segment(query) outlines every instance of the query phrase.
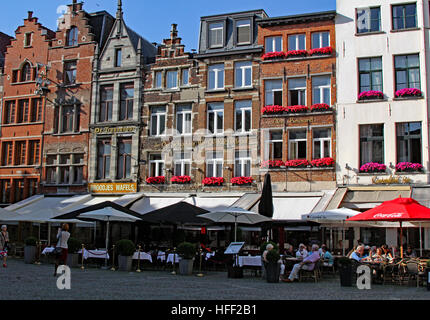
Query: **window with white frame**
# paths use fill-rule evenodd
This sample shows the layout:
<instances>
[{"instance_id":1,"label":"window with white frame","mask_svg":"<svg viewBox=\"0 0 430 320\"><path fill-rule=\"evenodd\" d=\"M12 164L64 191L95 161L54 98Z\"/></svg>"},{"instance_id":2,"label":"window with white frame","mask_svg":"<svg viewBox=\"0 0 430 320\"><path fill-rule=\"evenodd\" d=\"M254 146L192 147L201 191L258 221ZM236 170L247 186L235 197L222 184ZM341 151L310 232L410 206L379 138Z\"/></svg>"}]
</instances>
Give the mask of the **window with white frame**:
<instances>
[{"instance_id":1,"label":"window with white frame","mask_svg":"<svg viewBox=\"0 0 430 320\"><path fill-rule=\"evenodd\" d=\"M166 109L165 105L160 107L151 107L151 136L160 136L165 134L166 132Z\"/></svg>"},{"instance_id":2,"label":"window with white frame","mask_svg":"<svg viewBox=\"0 0 430 320\"><path fill-rule=\"evenodd\" d=\"M313 159L318 159L327 158L331 157L332 153L331 140L331 128L317 128L319 129L314 129L312 130L313 134Z\"/></svg>"},{"instance_id":3,"label":"window with white frame","mask_svg":"<svg viewBox=\"0 0 430 320\"><path fill-rule=\"evenodd\" d=\"M192 109L191 105L180 105L182 106L177 106L176 113L176 129L178 134L182 135L187 134L191 134L192 132Z\"/></svg>"},{"instance_id":4,"label":"window with white frame","mask_svg":"<svg viewBox=\"0 0 430 320\"><path fill-rule=\"evenodd\" d=\"M331 104L331 80L329 75L325 76L318 76L312 77L313 99L313 104L317 104L324 103L330 106Z\"/></svg>"},{"instance_id":5,"label":"window with white frame","mask_svg":"<svg viewBox=\"0 0 430 320\"><path fill-rule=\"evenodd\" d=\"M211 48L222 47L224 42L224 24L221 22L217 22L215 23L210 23L209 26L209 47Z\"/></svg>"},{"instance_id":6,"label":"window with white frame","mask_svg":"<svg viewBox=\"0 0 430 320\"><path fill-rule=\"evenodd\" d=\"M173 89L178 88L178 71L174 70L175 71L168 71L166 75L167 77L166 83L166 87L169 89Z\"/></svg>"},{"instance_id":7,"label":"window with white frame","mask_svg":"<svg viewBox=\"0 0 430 320\"><path fill-rule=\"evenodd\" d=\"M268 106L273 105L277 105L282 106L283 102L283 85L282 80L266 80L265 83L265 105Z\"/></svg>"},{"instance_id":8,"label":"window with white frame","mask_svg":"<svg viewBox=\"0 0 430 320\"><path fill-rule=\"evenodd\" d=\"M306 78L304 77L302 78L294 78L288 79L289 104L290 106L299 105L306 105Z\"/></svg>"},{"instance_id":9,"label":"window with white frame","mask_svg":"<svg viewBox=\"0 0 430 320\"><path fill-rule=\"evenodd\" d=\"M237 44L247 44L251 43L251 20L249 19L243 19L245 20L240 20L236 22L237 40Z\"/></svg>"},{"instance_id":10,"label":"window with white frame","mask_svg":"<svg viewBox=\"0 0 430 320\"><path fill-rule=\"evenodd\" d=\"M215 177L219 178L224 176L223 175L223 168L224 162L223 155L223 151L212 151L206 153L206 165L207 163L206 171L206 177L210 178Z\"/></svg>"},{"instance_id":11,"label":"window with white frame","mask_svg":"<svg viewBox=\"0 0 430 320\"><path fill-rule=\"evenodd\" d=\"M288 49L289 51L294 50L306 50L306 35L304 34L298 34L296 35L289 35L288 38Z\"/></svg>"},{"instance_id":12,"label":"window with white frame","mask_svg":"<svg viewBox=\"0 0 430 320\"><path fill-rule=\"evenodd\" d=\"M307 157L307 133L306 129L302 129L304 130L295 130L289 131L289 142L288 159L291 160L306 159Z\"/></svg>"},{"instance_id":13,"label":"window with white frame","mask_svg":"<svg viewBox=\"0 0 430 320\"><path fill-rule=\"evenodd\" d=\"M235 170L234 168L235 177L250 177L251 175L251 165L252 161L250 151L248 150L244 150L246 151L236 151L235 154Z\"/></svg>"},{"instance_id":14,"label":"window with white frame","mask_svg":"<svg viewBox=\"0 0 430 320\"><path fill-rule=\"evenodd\" d=\"M276 36L272 37L266 37L265 40L265 51L266 53L275 52L279 52L283 51L283 43L282 36Z\"/></svg>"},{"instance_id":15,"label":"window with white frame","mask_svg":"<svg viewBox=\"0 0 430 320\"><path fill-rule=\"evenodd\" d=\"M181 80L182 86L186 86L189 85L189 69L182 69L182 76Z\"/></svg>"},{"instance_id":16,"label":"window with white frame","mask_svg":"<svg viewBox=\"0 0 430 320\"><path fill-rule=\"evenodd\" d=\"M209 90L224 89L224 64L215 64L217 65L213 65L209 66L208 88Z\"/></svg>"},{"instance_id":17,"label":"window with white frame","mask_svg":"<svg viewBox=\"0 0 430 320\"><path fill-rule=\"evenodd\" d=\"M192 162L191 157L191 152L178 152L174 154L174 175L177 176L191 176L191 166Z\"/></svg>"},{"instance_id":18,"label":"window with white frame","mask_svg":"<svg viewBox=\"0 0 430 320\"><path fill-rule=\"evenodd\" d=\"M252 101L250 100L246 100L242 101L236 101L235 104L235 131L239 133L243 133L250 132L252 128Z\"/></svg>"},{"instance_id":19,"label":"window with white frame","mask_svg":"<svg viewBox=\"0 0 430 320\"><path fill-rule=\"evenodd\" d=\"M212 103L208 104L208 130L210 134L222 134L224 130L224 104L222 103Z\"/></svg>"},{"instance_id":20,"label":"window with white frame","mask_svg":"<svg viewBox=\"0 0 430 320\"><path fill-rule=\"evenodd\" d=\"M161 154L153 154L149 156L149 177L157 177L164 176L165 161L163 159Z\"/></svg>"},{"instance_id":21,"label":"window with white frame","mask_svg":"<svg viewBox=\"0 0 430 320\"><path fill-rule=\"evenodd\" d=\"M312 49L322 48L329 47L330 45L330 34L327 30L327 32L316 32L312 33Z\"/></svg>"},{"instance_id":22,"label":"window with white frame","mask_svg":"<svg viewBox=\"0 0 430 320\"><path fill-rule=\"evenodd\" d=\"M251 61L248 61L244 62L239 62L235 63L235 87L238 88L242 88L251 87L252 85L252 63Z\"/></svg>"},{"instance_id":23,"label":"window with white frame","mask_svg":"<svg viewBox=\"0 0 430 320\"><path fill-rule=\"evenodd\" d=\"M270 130L267 134L266 147L266 151L265 160L275 161L278 160L282 160L283 158L283 130L279 129L277 130Z\"/></svg>"}]
</instances>

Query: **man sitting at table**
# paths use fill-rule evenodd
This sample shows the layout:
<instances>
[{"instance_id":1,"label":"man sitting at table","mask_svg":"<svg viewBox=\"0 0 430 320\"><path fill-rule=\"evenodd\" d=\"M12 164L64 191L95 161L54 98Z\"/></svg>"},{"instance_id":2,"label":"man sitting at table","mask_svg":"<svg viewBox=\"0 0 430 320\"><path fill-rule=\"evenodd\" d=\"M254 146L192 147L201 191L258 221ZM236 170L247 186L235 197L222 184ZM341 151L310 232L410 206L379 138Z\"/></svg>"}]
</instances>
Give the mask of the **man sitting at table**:
<instances>
[{"instance_id":1,"label":"man sitting at table","mask_svg":"<svg viewBox=\"0 0 430 320\"><path fill-rule=\"evenodd\" d=\"M352 254L350 259L354 260L358 262L360 262L367 257L364 257L364 246L358 246Z\"/></svg>"},{"instance_id":2,"label":"man sitting at table","mask_svg":"<svg viewBox=\"0 0 430 320\"><path fill-rule=\"evenodd\" d=\"M307 257L300 263L294 265L293 270L292 270L288 279L282 280L285 282L293 282L298 279L299 279L299 272L301 269L305 270L310 271L314 270L316 262L320 260L319 247L318 245L314 244L312 247L312 254Z\"/></svg>"},{"instance_id":3,"label":"man sitting at table","mask_svg":"<svg viewBox=\"0 0 430 320\"><path fill-rule=\"evenodd\" d=\"M307 257L309 255L305 245L304 244L300 244L299 247L298 251L296 253L296 258L303 259Z\"/></svg>"},{"instance_id":4,"label":"man sitting at table","mask_svg":"<svg viewBox=\"0 0 430 320\"><path fill-rule=\"evenodd\" d=\"M416 253L414 249L413 251L413 248L409 245L407 248L407 249L404 254L404 257L409 258L413 258L411 259L417 258L417 254Z\"/></svg>"}]
</instances>

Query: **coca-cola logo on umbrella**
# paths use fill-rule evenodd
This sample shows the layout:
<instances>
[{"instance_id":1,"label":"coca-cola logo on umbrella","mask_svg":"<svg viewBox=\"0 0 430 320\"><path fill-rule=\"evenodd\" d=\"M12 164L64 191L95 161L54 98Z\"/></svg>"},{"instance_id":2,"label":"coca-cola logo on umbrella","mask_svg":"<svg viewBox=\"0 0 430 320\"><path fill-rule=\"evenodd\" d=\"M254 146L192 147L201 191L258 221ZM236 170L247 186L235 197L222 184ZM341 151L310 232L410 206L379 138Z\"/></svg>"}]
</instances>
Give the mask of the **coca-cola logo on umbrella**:
<instances>
[{"instance_id":1,"label":"coca-cola logo on umbrella","mask_svg":"<svg viewBox=\"0 0 430 320\"><path fill-rule=\"evenodd\" d=\"M400 218L404 215L401 213L396 213L384 214L381 213L374 215L374 218L377 219L389 219Z\"/></svg>"}]
</instances>

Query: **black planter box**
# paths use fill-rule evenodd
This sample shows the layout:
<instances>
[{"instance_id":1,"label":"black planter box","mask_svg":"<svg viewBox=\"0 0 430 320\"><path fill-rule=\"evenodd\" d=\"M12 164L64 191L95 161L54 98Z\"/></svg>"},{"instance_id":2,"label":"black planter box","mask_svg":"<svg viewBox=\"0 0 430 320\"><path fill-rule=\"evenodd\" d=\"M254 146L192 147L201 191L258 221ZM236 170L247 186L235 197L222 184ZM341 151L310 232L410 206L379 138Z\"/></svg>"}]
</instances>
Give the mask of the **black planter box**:
<instances>
[{"instance_id":1,"label":"black planter box","mask_svg":"<svg viewBox=\"0 0 430 320\"><path fill-rule=\"evenodd\" d=\"M229 266L228 267L228 278L243 278L243 269L241 267Z\"/></svg>"},{"instance_id":2,"label":"black planter box","mask_svg":"<svg viewBox=\"0 0 430 320\"><path fill-rule=\"evenodd\" d=\"M352 271L353 271L352 265L339 265L340 281L342 287L352 287L353 285L353 275Z\"/></svg>"},{"instance_id":3,"label":"black planter box","mask_svg":"<svg viewBox=\"0 0 430 320\"><path fill-rule=\"evenodd\" d=\"M280 265L281 264L277 263L270 262L266 264L266 272L267 282L270 283L279 283L280 271Z\"/></svg>"}]
</instances>

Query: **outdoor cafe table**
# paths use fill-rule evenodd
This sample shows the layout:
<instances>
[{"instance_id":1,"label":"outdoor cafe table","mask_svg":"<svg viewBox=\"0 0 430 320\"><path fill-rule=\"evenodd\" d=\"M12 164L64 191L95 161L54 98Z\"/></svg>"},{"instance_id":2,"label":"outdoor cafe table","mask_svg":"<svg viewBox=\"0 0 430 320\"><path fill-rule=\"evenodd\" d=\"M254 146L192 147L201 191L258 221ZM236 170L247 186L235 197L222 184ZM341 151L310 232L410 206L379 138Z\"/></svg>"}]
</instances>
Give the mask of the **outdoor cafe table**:
<instances>
[{"instance_id":1,"label":"outdoor cafe table","mask_svg":"<svg viewBox=\"0 0 430 320\"><path fill-rule=\"evenodd\" d=\"M86 250L85 248L84 253L84 259L86 260L90 258L99 259L109 259L109 255L106 250ZM82 249L77 253L82 254Z\"/></svg>"},{"instance_id":2,"label":"outdoor cafe table","mask_svg":"<svg viewBox=\"0 0 430 320\"><path fill-rule=\"evenodd\" d=\"M166 263L172 263L172 265L175 261L175 263L179 263L181 261L181 257L177 254L173 255L175 254L169 254L167 257L167 259Z\"/></svg>"},{"instance_id":3,"label":"outdoor cafe table","mask_svg":"<svg viewBox=\"0 0 430 320\"><path fill-rule=\"evenodd\" d=\"M151 262L152 264L153 260L152 262L152 256L150 254L143 252L135 252L132 258L134 260L147 260Z\"/></svg>"},{"instance_id":4,"label":"outdoor cafe table","mask_svg":"<svg viewBox=\"0 0 430 320\"><path fill-rule=\"evenodd\" d=\"M46 247L42 252L43 255L46 255L51 253L56 249L53 247Z\"/></svg>"},{"instance_id":5,"label":"outdoor cafe table","mask_svg":"<svg viewBox=\"0 0 430 320\"><path fill-rule=\"evenodd\" d=\"M261 267L262 265L262 260L261 256L239 256L238 259L238 263L240 267L248 266L257 267Z\"/></svg>"}]
</instances>

